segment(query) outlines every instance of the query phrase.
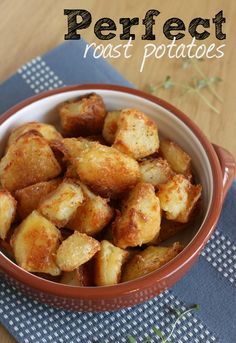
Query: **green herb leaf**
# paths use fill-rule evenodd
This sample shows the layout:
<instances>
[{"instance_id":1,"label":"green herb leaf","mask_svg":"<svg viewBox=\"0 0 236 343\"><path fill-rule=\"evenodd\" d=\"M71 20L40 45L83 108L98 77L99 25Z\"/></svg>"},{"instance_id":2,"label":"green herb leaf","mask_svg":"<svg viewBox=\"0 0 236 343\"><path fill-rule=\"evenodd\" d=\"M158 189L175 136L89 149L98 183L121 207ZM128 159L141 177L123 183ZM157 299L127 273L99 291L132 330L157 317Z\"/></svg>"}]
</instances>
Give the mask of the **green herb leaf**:
<instances>
[{"instance_id":1,"label":"green herb leaf","mask_svg":"<svg viewBox=\"0 0 236 343\"><path fill-rule=\"evenodd\" d=\"M143 341L142 343L151 343L153 341L151 337L146 337Z\"/></svg>"},{"instance_id":2,"label":"green herb leaf","mask_svg":"<svg viewBox=\"0 0 236 343\"><path fill-rule=\"evenodd\" d=\"M200 304L194 304L192 308L192 309L197 310L197 311L201 309L201 308Z\"/></svg>"},{"instance_id":3,"label":"green herb leaf","mask_svg":"<svg viewBox=\"0 0 236 343\"><path fill-rule=\"evenodd\" d=\"M184 58L183 61L184 61L182 65L183 70L184 69L188 69L187 68L191 67L192 63L192 59L191 59L187 57L188 58Z\"/></svg>"},{"instance_id":4,"label":"green herb leaf","mask_svg":"<svg viewBox=\"0 0 236 343\"><path fill-rule=\"evenodd\" d=\"M132 336L130 335L127 336L127 337L130 343L137 343L136 339Z\"/></svg>"},{"instance_id":5,"label":"green herb leaf","mask_svg":"<svg viewBox=\"0 0 236 343\"><path fill-rule=\"evenodd\" d=\"M195 84L197 89L200 89L208 87L221 81L221 78L217 77L211 77L209 78L202 79L196 80L195 79Z\"/></svg>"},{"instance_id":6,"label":"green herb leaf","mask_svg":"<svg viewBox=\"0 0 236 343\"><path fill-rule=\"evenodd\" d=\"M156 326L155 327L154 325L153 330L157 336L158 336L163 339L164 337L164 336L160 329Z\"/></svg>"},{"instance_id":7,"label":"green herb leaf","mask_svg":"<svg viewBox=\"0 0 236 343\"><path fill-rule=\"evenodd\" d=\"M184 58L184 63L183 61L182 68L185 69L186 69L192 66L195 63L202 62L205 60L202 58Z\"/></svg>"},{"instance_id":8,"label":"green herb leaf","mask_svg":"<svg viewBox=\"0 0 236 343\"><path fill-rule=\"evenodd\" d=\"M180 316L181 314L180 310L179 310L175 308L172 308L170 309L175 315Z\"/></svg>"},{"instance_id":9,"label":"green herb leaf","mask_svg":"<svg viewBox=\"0 0 236 343\"><path fill-rule=\"evenodd\" d=\"M196 88L201 89L207 87L208 87L209 83L208 79L199 79L201 80L196 80Z\"/></svg>"},{"instance_id":10,"label":"green herb leaf","mask_svg":"<svg viewBox=\"0 0 236 343\"><path fill-rule=\"evenodd\" d=\"M170 76L167 76L163 84L163 88L165 89L169 89L173 87L174 85L174 84Z\"/></svg>"},{"instance_id":11,"label":"green herb leaf","mask_svg":"<svg viewBox=\"0 0 236 343\"><path fill-rule=\"evenodd\" d=\"M157 91L157 86L153 84L149 84L148 87L148 92L151 94L155 94Z\"/></svg>"},{"instance_id":12,"label":"green herb leaf","mask_svg":"<svg viewBox=\"0 0 236 343\"><path fill-rule=\"evenodd\" d=\"M222 81L223 80L219 77L216 76L212 77L211 77L208 79L210 84L214 84Z\"/></svg>"}]
</instances>

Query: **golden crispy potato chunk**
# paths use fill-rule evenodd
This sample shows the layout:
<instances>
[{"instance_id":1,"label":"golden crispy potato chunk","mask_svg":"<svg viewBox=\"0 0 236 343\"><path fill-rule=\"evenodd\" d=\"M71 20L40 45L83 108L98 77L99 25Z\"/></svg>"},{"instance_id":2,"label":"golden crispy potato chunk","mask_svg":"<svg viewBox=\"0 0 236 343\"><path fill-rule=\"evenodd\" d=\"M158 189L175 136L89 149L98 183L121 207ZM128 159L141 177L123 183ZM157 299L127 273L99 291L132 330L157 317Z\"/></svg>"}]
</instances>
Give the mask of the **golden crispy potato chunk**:
<instances>
[{"instance_id":1,"label":"golden crispy potato chunk","mask_svg":"<svg viewBox=\"0 0 236 343\"><path fill-rule=\"evenodd\" d=\"M88 149L93 146L94 142L88 140L80 137L81 138L66 138L62 140L57 140L53 141L52 145L53 149L57 150L64 154L66 160L73 161L80 156L81 152L86 149Z\"/></svg>"},{"instance_id":2,"label":"golden crispy potato chunk","mask_svg":"<svg viewBox=\"0 0 236 343\"><path fill-rule=\"evenodd\" d=\"M107 112L104 103L102 99L98 94L92 93L75 100L65 102L60 108L59 111L61 121L61 125L64 133L67 136L76 136L74 137L82 136L86 136L101 133L103 126L105 117Z\"/></svg>"},{"instance_id":3,"label":"golden crispy potato chunk","mask_svg":"<svg viewBox=\"0 0 236 343\"><path fill-rule=\"evenodd\" d=\"M41 134L45 140L49 143L54 140L58 140L62 139L62 138L61 134L57 131L53 125L37 122L29 122L15 128L11 133L8 140L7 147L7 148L11 145L16 143L16 142L19 137L27 132L32 131L32 130L37 132Z\"/></svg>"},{"instance_id":4,"label":"golden crispy potato chunk","mask_svg":"<svg viewBox=\"0 0 236 343\"><path fill-rule=\"evenodd\" d=\"M141 177L141 181L145 182L150 183L155 187L158 187L159 184L161 184L165 183L175 174L171 168L167 161L161 158L152 158L139 162Z\"/></svg>"},{"instance_id":5,"label":"golden crispy potato chunk","mask_svg":"<svg viewBox=\"0 0 236 343\"><path fill-rule=\"evenodd\" d=\"M95 274L95 284L98 286L114 285L120 282L121 272L122 267L127 258L129 253L124 250L117 247L104 239L101 243L101 247L100 251L96 254L95 259L95 266L94 270Z\"/></svg>"},{"instance_id":6,"label":"golden crispy potato chunk","mask_svg":"<svg viewBox=\"0 0 236 343\"><path fill-rule=\"evenodd\" d=\"M122 207L121 214L118 214L113 224L113 234L114 244L119 247L124 249L130 247L140 246L143 244L147 243L157 236L160 229L161 216L159 199L155 194L154 188L151 184L145 183L138 183L130 192L127 199L124 200Z\"/></svg>"},{"instance_id":7,"label":"golden crispy potato chunk","mask_svg":"<svg viewBox=\"0 0 236 343\"><path fill-rule=\"evenodd\" d=\"M51 149L45 139L33 132L27 132L18 138L15 144L12 144L9 148L5 156L0 160L0 181L3 187L12 192L43 181L47 181L56 177L61 173L61 168L56 159Z\"/></svg>"},{"instance_id":8,"label":"golden crispy potato chunk","mask_svg":"<svg viewBox=\"0 0 236 343\"><path fill-rule=\"evenodd\" d=\"M181 174L188 176L191 172L191 159L190 157L180 146L173 142L167 139L160 141L160 152L163 158L166 159L170 166L176 173Z\"/></svg>"},{"instance_id":9,"label":"golden crispy potato chunk","mask_svg":"<svg viewBox=\"0 0 236 343\"><path fill-rule=\"evenodd\" d=\"M93 238L85 234L80 233L76 231L70 236L65 240L62 243L58 249L56 258L57 264L61 270L66 271L72 271L90 260L100 249L100 243Z\"/></svg>"},{"instance_id":10,"label":"golden crispy potato chunk","mask_svg":"<svg viewBox=\"0 0 236 343\"><path fill-rule=\"evenodd\" d=\"M103 136L107 143L112 144L114 143L116 134L118 127L118 119L120 115L121 111L122 110L118 110L116 111L108 112L106 117L105 120L103 128Z\"/></svg>"},{"instance_id":11,"label":"golden crispy potato chunk","mask_svg":"<svg viewBox=\"0 0 236 343\"><path fill-rule=\"evenodd\" d=\"M95 235L103 229L111 220L113 216L114 212L112 208L108 204L108 200L96 195L89 190L86 186L80 183L81 188L83 192L84 198L83 204L77 208L76 212L66 226L67 228L81 232L91 236Z\"/></svg>"},{"instance_id":12,"label":"golden crispy potato chunk","mask_svg":"<svg viewBox=\"0 0 236 343\"><path fill-rule=\"evenodd\" d=\"M16 201L12 196L7 190L0 190L0 237L2 240L6 240L5 239L13 221L14 221L15 216L16 212Z\"/></svg>"},{"instance_id":13,"label":"golden crispy potato chunk","mask_svg":"<svg viewBox=\"0 0 236 343\"><path fill-rule=\"evenodd\" d=\"M76 165L75 160L80 157L82 151L86 149L88 149L93 146L93 141L88 139L88 136L86 139L81 137L79 138L67 138L60 141L54 141L54 148L58 150L64 154L65 159L67 162L66 177L71 178L77 179L80 177L79 176L76 170Z\"/></svg>"},{"instance_id":14,"label":"golden crispy potato chunk","mask_svg":"<svg viewBox=\"0 0 236 343\"><path fill-rule=\"evenodd\" d=\"M171 260L181 252L182 248L179 242L175 242L171 247L150 246L145 249L132 257L127 263L124 268L122 275L122 282L129 281L138 278L156 270Z\"/></svg>"},{"instance_id":15,"label":"golden crispy potato chunk","mask_svg":"<svg viewBox=\"0 0 236 343\"><path fill-rule=\"evenodd\" d=\"M125 109L122 110L118 120L118 128L115 136L115 140L113 144L113 147L126 154L136 159L140 159L144 157L148 156L156 152L159 147L159 143L158 132L156 123L149 118L143 113L137 110L133 109Z\"/></svg>"},{"instance_id":16,"label":"golden crispy potato chunk","mask_svg":"<svg viewBox=\"0 0 236 343\"><path fill-rule=\"evenodd\" d=\"M83 144L83 148L77 156L77 158L73 158L72 154L71 162L76 166L76 170L82 182L89 187L96 193L106 198L116 197L126 191L137 183L140 176L139 165L135 160L128 156L111 147L104 146L96 142L82 143L78 142L78 151ZM73 148L73 153L77 149Z\"/></svg>"},{"instance_id":17,"label":"golden crispy potato chunk","mask_svg":"<svg viewBox=\"0 0 236 343\"><path fill-rule=\"evenodd\" d=\"M54 223L58 227L64 227L72 217L75 213L78 207L83 203L84 197L81 188L77 183L70 179L65 179L56 189L56 190L49 194L39 205L38 210L42 215Z\"/></svg>"},{"instance_id":18,"label":"golden crispy potato chunk","mask_svg":"<svg viewBox=\"0 0 236 343\"><path fill-rule=\"evenodd\" d=\"M38 208L40 201L42 201L46 196L57 188L61 182L61 178L57 178L57 179L52 180L35 184L16 191L15 193L15 197L17 201L17 213L21 219L25 218L32 212L36 209Z\"/></svg>"},{"instance_id":19,"label":"golden crispy potato chunk","mask_svg":"<svg viewBox=\"0 0 236 343\"><path fill-rule=\"evenodd\" d=\"M93 285L91 271L87 263L85 263L76 269L72 271L68 272L63 272L60 282L61 283L72 286L82 286L84 287Z\"/></svg>"},{"instance_id":20,"label":"golden crispy potato chunk","mask_svg":"<svg viewBox=\"0 0 236 343\"><path fill-rule=\"evenodd\" d=\"M20 224L14 233L11 240L11 244L13 248L15 258L18 265L29 272L47 273L55 276L60 274L60 270L55 261L56 252L61 238L60 231L52 223L42 216L36 211L34 211Z\"/></svg>"},{"instance_id":21,"label":"golden crispy potato chunk","mask_svg":"<svg viewBox=\"0 0 236 343\"><path fill-rule=\"evenodd\" d=\"M160 200L161 208L165 212L167 220L173 220L177 222L185 223L189 221L190 216L197 202L201 195L202 188L201 185L192 185L183 175L179 174L174 176L171 180L164 184L159 186L159 190L157 194Z\"/></svg>"}]
</instances>

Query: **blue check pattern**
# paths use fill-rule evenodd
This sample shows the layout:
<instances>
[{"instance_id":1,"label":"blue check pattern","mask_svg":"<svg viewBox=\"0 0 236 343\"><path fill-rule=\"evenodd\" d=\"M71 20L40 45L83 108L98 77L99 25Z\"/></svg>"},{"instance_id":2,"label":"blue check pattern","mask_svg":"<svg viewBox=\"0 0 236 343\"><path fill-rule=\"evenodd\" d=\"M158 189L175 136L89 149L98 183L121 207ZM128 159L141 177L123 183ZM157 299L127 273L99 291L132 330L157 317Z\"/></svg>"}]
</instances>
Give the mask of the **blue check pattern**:
<instances>
[{"instance_id":1,"label":"blue check pattern","mask_svg":"<svg viewBox=\"0 0 236 343\"><path fill-rule=\"evenodd\" d=\"M227 195L219 222L215 231L196 263L183 279L170 289L156 297L140 305L114 312L94 313L79 313L53 308L38 302L29 298L7 282L4 277L0 278L0 321L20 343L122 343L128 342L127 335L131 334L141 343L148 336L153 337L153 342L161 342L161 338L154 335L153 328L155 324L167 337L176 318L171 309L176 308L183 311L195 302L201 305L201 311L188 313L178 322L171 341L177 343L236 343L236 195L236 180ZM0 113L29 96L65 85L84 83L97 83L118 84L132 87L133 86L102 59L94 59L90 53L85 60L83 54L85 46L85 41L72 41L63 44L42 57L38 57L23 66L9 79L0 85Z\"/></svg>"}]
</instances>

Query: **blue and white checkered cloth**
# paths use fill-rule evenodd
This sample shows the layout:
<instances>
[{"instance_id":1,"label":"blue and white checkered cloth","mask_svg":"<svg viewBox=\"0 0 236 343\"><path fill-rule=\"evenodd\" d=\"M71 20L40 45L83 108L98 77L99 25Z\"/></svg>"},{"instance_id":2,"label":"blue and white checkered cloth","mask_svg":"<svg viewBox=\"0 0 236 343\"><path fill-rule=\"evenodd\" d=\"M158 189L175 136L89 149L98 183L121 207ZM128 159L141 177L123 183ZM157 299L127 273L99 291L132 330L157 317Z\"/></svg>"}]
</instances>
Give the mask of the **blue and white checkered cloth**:
<instances>
[{"instance_id":1,"label":"blue and white checkered cloth","mask_svg":"<svg viewBox=\"0 0 236 343\"><path fill-rule=\"evenodd\" d=\"M127 335L131 333L140 343L148 336L154 336L153 343L162 341L153 332L153 326L157 325L167 336L176 318L170 308L185 309L194 302L201 305L201 311L189 313L182 318L178 324L171 340L176 343L236 343L236 183L235 181L225 201L222 214L214 234L203 251L198 261L182 280L169 290L155 298L143 304L115 312L93 313L77 313L53 308L28 298L18 290L7 283L4 279L0 279L0 320L18 342L27 343L105 343L117 343L128 342ZM42 57L38 57L20 68L17 73L0 86L0 113L22 100L34 94L65 85L84 83L110 83L131 86L127 81L102 59L94 60L90 54L87 59L83 59L84 41L74 41L65 43Z\"/></svg>"}]
</instances>

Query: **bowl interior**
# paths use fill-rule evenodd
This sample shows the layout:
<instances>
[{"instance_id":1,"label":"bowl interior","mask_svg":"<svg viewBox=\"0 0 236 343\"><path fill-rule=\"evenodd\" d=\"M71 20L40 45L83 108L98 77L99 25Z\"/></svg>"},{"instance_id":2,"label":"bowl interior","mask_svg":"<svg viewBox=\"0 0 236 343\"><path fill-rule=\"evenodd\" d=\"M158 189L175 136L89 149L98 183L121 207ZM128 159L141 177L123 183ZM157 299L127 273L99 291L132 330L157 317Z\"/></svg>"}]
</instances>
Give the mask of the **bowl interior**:
<instances>
[{"instance_id":1,"label":"bowl interior","mask_svg":"<svg viewBox=\"0 0 236 343\"><path fill-rule=\"evenodd\" d=\"M212 202L213 188L213 180L211 168L207 155L200 141L187 125L170 111L151 101L141 97L120 91L108 90L92 89L90 90L75 90L54 94L32 103L21 109L12 116L7 119L0 127L0 156L3 155L7 139L12 129L26 122L33 121L39 121L52 124L58 126L59 122L59 118L57 108L59 104L67 100L92 92L100 94L103 98L108 110L112 110L124 108L136 108L142 111L152 118L157 122L160 136L169 138L177 143L191 156L194 173L197 178L197 181L201 183L203 188L202 203L202 211L200 216L191 229L180 234L178 238L185 244L189 243L193 238L196 233L202 226L210 208Z\"/></svg>"}]
</instances>

